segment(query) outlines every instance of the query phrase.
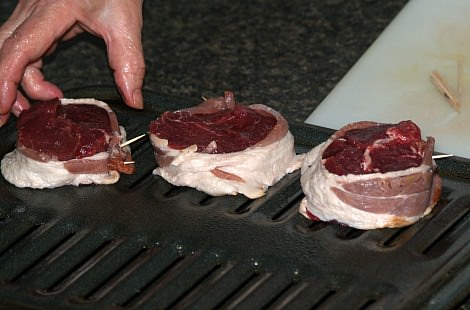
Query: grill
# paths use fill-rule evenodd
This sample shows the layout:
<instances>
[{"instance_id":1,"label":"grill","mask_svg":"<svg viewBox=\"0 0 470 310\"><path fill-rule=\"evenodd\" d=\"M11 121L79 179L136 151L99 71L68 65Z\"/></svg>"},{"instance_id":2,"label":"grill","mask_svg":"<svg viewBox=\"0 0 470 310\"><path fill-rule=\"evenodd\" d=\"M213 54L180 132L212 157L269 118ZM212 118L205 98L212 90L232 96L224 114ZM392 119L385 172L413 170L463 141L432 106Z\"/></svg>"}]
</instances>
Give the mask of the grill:
<instances>
[{"instance_id":1,"label":"grill","mask_svg":"<svg viewBox=\"0 0 470 310\"><path fill-rule=\"evenodd\" d=\"M242 195L213 197L191 188L173 186L152 173L155 164L150 143L142 140L131 145L138 172L129 176L124 175L117 184L110 186L86 186L39 190L15 188L0 177L0 305L4 307L86 309L187 309L327 309L401 309L467 309L470 305L470 245L470 161L458 157L440 161L440 172L443 177L443 197L431 215L406 228L363 231L331 223L311 222L299 215L297 209L303 196L299 181L300 171L288 175L270 189L264 197L252 201ZM195 105L199 100L169 97L149 92L145 93L146 111L134 111L126 108L112 87L91 87L68 91L67 97L95 97L110 103L131 137L147 131L148 123L164 111ZM305 152L329 136L332 130L301 124L290 124L298 152ZM14 120L2 130L1 156L13 149L16 137Z\"/></svg>"}]
</instances>

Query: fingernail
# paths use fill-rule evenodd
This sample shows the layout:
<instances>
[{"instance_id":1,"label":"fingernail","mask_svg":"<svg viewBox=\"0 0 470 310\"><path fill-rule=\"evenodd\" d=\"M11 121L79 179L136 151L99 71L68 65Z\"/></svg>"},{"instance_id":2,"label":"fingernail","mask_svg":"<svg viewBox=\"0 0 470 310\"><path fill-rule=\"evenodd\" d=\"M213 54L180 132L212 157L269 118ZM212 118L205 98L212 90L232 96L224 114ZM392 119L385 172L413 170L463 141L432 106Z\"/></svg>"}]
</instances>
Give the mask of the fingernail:
<instances>
[{"instance_id":1,"label":"fingernail","mask_svg":"<svg viewBox=\"0 0 470 310\"><path fill-rule=\"evenodd\" d=\"M143 95L141 90L139 89L134 89L133 94L133 106L137 109L143 109L144 104L143 103Z\"/></svg>"},{"instance_id":2,"label":"fingernail","mask_svg":"<svg viewBox=\"0 0 470 310\"><path fill-rule=\"evenodd\" d=\"M20 114L24 109L18 102L15 102L15 105L14 103L11 109L11 111L15 116L19 116Z\"/></svg>"}]
</instances>

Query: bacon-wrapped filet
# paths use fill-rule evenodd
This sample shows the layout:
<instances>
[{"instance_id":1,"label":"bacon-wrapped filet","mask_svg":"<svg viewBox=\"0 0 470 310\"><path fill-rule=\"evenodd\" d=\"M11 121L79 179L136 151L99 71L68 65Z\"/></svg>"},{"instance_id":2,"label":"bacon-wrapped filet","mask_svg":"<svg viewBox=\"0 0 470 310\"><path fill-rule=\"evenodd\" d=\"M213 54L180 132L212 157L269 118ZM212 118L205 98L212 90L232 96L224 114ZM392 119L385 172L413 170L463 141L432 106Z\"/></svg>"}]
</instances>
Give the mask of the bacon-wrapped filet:
<instances>
[{"instance_id":1,"label":"bacon-wrapped filet","mask_svg":"<svg viewBox=\"0 0 470 310\"><path fill-rule=\"evenodd\" d=\"M7 181L19 187L42 188L51 188L67 185L92 184L111 184L118 181L121 173L129 174L134 172L135 167L128 147L121 148L120 144L126 139L126 133L123 127L119 126L116 115L106 103L92 99L56 99L49 101L33 104L31 108L22 112L18 118L17 127L18 136L15 150L5 155L1 163L1 171Z\"/></svg>"},{"instance_id":2,"label":"bacon-wrapped filet","mask_svg":"<svg viewBox=\"0 0 470 310\"><path fill-rule=\"evenodd\" d=\"M173 112L166 112L150 124L150 136L158 166L153 172L173 184L179 186L190 186L214 196L242 193L251 199L263 196L268 188L288 173L300 168L302 155L296 155L294 148L294 139L288 128L287 121L277 112L263 104L243 105L236 104L232 92L225 92L225 96L207 100L195 107Z\"/></svg>"},{"instance_id":3,"label":"bacon-wrapped filet","mask_svg":"<svg viewBox=\"0 0 470 310\"><path fill-rule=\"evenodd\" d=\"M370 229L386 227L400 227L414 223L430 212L440 198L441 190L441 180L436 171L436 165L432 158L434 146L434 138L430 137L423 141L419 127L411 121L404 121L397 124L384 124L364 121L350 124L340 129L325 142L312 149L305 157L301 170L301 185L306 196L300 206L300 212L309 218L327 221L335 221L359 229Z\"/></svg>"}]
</instances>

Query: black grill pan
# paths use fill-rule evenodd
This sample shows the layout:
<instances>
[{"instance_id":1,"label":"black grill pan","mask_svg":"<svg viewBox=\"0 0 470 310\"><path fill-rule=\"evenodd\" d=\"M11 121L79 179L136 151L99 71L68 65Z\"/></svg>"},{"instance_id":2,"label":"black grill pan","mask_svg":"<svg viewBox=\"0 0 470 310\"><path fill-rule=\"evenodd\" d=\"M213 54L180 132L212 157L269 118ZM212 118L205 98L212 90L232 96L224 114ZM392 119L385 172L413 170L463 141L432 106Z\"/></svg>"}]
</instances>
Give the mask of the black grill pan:
<instances>
[{"instance_id":1,"label":"black grill pan","mask_svg":"<svg viewBox=\"0 0 470 310\"><path fill-rule=\"evenodd\" d=\"M440 172L443 177L443 196L433 213L414 225L400 229L358 230L330 223L311 222L299 215L297 209L303 196L299 181L300 172L291 173L269 189L265 197L254 200L241 196L212 197L191 188L175 187L151 173L155 165L150 142L142 140L132 145L133 156L137 163L137 172L130 176L123 175L118 184L107 186L86 186L39 190L15 188L0 177L0 305L4 308L75 309L382 309L468 309L470 292L470 171L470 161L460 158L440 160ZM131 138L147 131L148 124L162 112L196 104L199 100L168 97L150 92L145 93L146 107L144 111L131 110L124 105L112 87L92 87L68 91L67 97L94 97L109 102ZM301 124L290 124L298 152L305 152L328 137L332 130ZM15 121L2 128L1 156L13 149L16 137Z\"/></svg>"}]
</instances>

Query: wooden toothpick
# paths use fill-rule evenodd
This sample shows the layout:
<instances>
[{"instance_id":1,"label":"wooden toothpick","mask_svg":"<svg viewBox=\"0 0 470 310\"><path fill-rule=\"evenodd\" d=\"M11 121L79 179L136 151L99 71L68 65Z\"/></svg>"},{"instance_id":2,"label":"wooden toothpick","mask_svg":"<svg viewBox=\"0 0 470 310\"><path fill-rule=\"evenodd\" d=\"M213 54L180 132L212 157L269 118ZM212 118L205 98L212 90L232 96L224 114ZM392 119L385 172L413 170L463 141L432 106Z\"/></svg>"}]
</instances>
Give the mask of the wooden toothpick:
<instances>
[{"instance_id":1,"label":"wooden toothpick","mask_svg":"<svg viewBox=\"0 0 470 310\"><path fill-rule=\"evenodd\" d=\"M460 111L460 104L458 99L443 77L436 71L432 71L431 76L431 80L437 88L441 93L442 95L446 97L449 103L454 110L458 112Z\"/></svg>"},{"instance_id":2,"label":"wooden toothpick","mask_svg":"<svg viewBox=\"0 0 470 310\"><path fill-rule=\"evenodd\" d=\"M120 146L121 148L130 144L146 136L148 134L146 133L141 135L140 135L123 143L120 144Z\"/></svg>"}]
</instances>

